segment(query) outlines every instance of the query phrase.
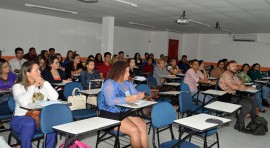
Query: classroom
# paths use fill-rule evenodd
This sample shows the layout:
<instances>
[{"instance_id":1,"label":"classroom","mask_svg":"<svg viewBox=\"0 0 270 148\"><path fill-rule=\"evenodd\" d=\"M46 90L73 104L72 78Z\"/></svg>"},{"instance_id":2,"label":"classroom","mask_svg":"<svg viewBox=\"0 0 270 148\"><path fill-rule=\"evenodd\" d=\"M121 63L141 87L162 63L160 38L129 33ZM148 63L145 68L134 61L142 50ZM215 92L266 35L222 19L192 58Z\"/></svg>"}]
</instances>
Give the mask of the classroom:
<instances>
[{"instance_id":1,"label":"classroom","mask_svg":"<svg viewBox=\"0 0 270 148\"><path fill-rule=\"evenodd\" d=\"M249 147L266 148L270 139L268 133L267 123L270 113L270 66L268 58L270 54L270 0L129 0L19 0L0 0L0 147L30 148L35 147L95 147L103 148L114 147L185 147L189 148L206 147L244 148Z\"/></svg>"}]
</instances>

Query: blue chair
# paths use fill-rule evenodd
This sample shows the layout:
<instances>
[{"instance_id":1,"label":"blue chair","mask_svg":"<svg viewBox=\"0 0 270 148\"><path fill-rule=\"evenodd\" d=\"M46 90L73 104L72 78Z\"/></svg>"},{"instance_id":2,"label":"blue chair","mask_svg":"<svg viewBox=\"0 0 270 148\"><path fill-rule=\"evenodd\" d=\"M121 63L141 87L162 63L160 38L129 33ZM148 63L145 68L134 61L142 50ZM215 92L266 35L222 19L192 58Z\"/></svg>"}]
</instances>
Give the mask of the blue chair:
<instances>
[{"instance_id":1,"label":"blue chair","mask_svg":"<svg viewBox=\"0 0 270 148\"><path fill-rule=\"evenodd\" d=\"M54 130L51 128L54 126L63 124L68 123L73 121L73 117L70 109L67 105L61 104L53 104L45 107L41 110L40 117L40 128L42 132L43 133L44 133L43 147L45 147L46 135L52 133L54 133Z\"/></svg>"},{"instance_id":2,"label":"blue chair","mask_svg":"<svg viewBox=\"0 0 270 148\"><path fill-rule=\"evenodd\" d=\"M92 109L81 109L79 110L73 110L72 112L74 120L79 120L83 119L97 116L96 111ZM67 101L67 98L72 95L72 93L73 89L78 88L78 89L83 90L83 86L80 83L76 82L72 82L65 84L64 89L64 96ZM76 91L75 94L76 95L80 94Z\"/></svg>"},{"instance_id":3,"label":"blue chair","mask_svg":"<svg viewBox=\"0 0 270 148\"><path fill-rule=\"evenodd\" d=\"M151 96L151 92L149 88L146 84L139 84L136 86L136 90L140 92L145 92L146 95Z\"/></svg>"},{"instance_id":4,"label":"blue chair","mask_svg":"<svg viewBox=\"0 0 270 148\"><path fill-rule=\"evenodd\" d=\"M148 76L146 80L147 82L147 84L149 88L153 87L156 88L158 86L156 78L152 76Z\"/></svg>"},{"instance_id":5,"label":"blue chair","mask_svg":"<svg viewBox=\"0 0 270 148\"><path fill-rule=\"evenodd\" d=\"M190 116L195 113L200 113L204 112L205 113L209 113L209 111L205 109L203 111L201 107L201 106L193 104L191 95L185 92L184 92L179 95L179 106L178 119L179 117L179 113L181 113L183 118L185 113L188 115L186 116ZM217 130L216 128L205 132L198 133L195 135L202 137L204 140L204 144L207 148L207 136L210 136L216 134L217 140L217 141L212 144L211 144L210 148L211 147L215 144L217 144L219 148L219 140ZM191 141L191 136L190 139Z\"/></svg>"},{"instance_id":6,"label":"blue chair","mask_svg":"<svg viewBox=\"0 0 270 148\"><path fill-rule=\"evenodd\" d=\"M186 92L190 92L190 88L189 88L188 84L184 83L181 83L180 88L180 90Z\"/></svg>"},{"instance_id":7,"label":"blue chair","mask_svg":"<svg viewBox=\"0 0 270 148\"><path fill-rule=\"evenodd\" d=\"M11 147L15 146L20 145L21 141L20 134L16 132L11 129L10 133L8 137L8 143ZM40 130L36 130L32 139L32 141L38 141L37 146L38 147L39 147L40 141L43 137L44 135ZM10 94L8 104L9 108L12 113L12 117L15 110L15 106L16 108L14 97L11 95ZM16 139L17 143L16 141L16 144L12 144L11 146L11 139L12 137Z\"/></svg>"},{"instance_id":8,"label":"blue chair","mask_svg":"<svg viewBox=\"0 0 270 148\"><path fill-rule=\"evenodd\" d=\"M98 148L98 144L101 142L111 138L115 138L115 146L120 148L120 142L118 136L117 138L118 132L119 131L112 129L114 128L108 128L110 129L101 130L97 131L97 137L96 144L96 148ZM98 94L97 103L98 115L99 117L101 107L102 101L106 101L102 99L103 95L102 91ZM126 136L126 134L119 132L119 136ZM129 142L127 146L124 146L126 147L130 146ZM101 134L100 136L101 132L103 132L102 136ZM107 136L108 135L110 136Z\"/></svg>"},{"instance_id":9,"label":"blue chair","mask_svg":"<svg viewBox=\"0 0 270 148\"><path fill-rule=\"evenodd\" d=\"M80 83L76 82L71 82L66 84L65 83L63 94L64 92L64 98L65 100L63 101L67 101L67 98L72 95L72 93L73 89L77 88L81 90L83 90L84 89L82 85ZM79 95L79 94L76 90L75 95Z\"/></svg>"},{"instance_id":10,"label":"blue chair","mask_svg":"<svg viewBox=\"0 0 270 148\"><path fill-rule=\"evenodd\" d=\"M140 92L144 92L147 94L145 95L151 96L151 92L148 86L144 84L139 84L136 86L136 90ZM164 98L160 97L155 101L160 102L171 102L171 99L169 98Z\"/></svg>"},{"instance_id":11,"label":"blue chair","mask_svg":"<svg viewBox=\"0 0 270 148\"><path fill-rule=\"evenodd\" d=\"M172 125L174 121L176 118L176 113L173 107L170 103L164 102L156 104L152 107L151 115L152 119L153 133L153 137L152 141L153 147L157 148L155 141L155 135L157 134L158 143L158 147L161 148L170 148L177 144L180 141L176 139L175 138L172 129ZM160 144L160 142L159 133L165 130L166 129L170 129L171 139L171 141L168 141ZM185 140L187 138L185 138L181 140L180 147L183 148L198 148L200 147L196 145L189 142ZM160 131L158 130L161 128L162 128Z\"/></svg>"},{"instance_id":12,"label":"blue chair","mask_svg":"<svg viewBox=\"0 0 270 148\"><path fill-rule=\"evenodd\" d=\"M197 105L193 104L192 97L189 93L185 92L182 92L179 96L179 104L178 117L179 119L179 113L183 114L182 115L182 119L184 115L184 114L188 114L186 115L189 116L195 113L200 113L205 112L203 113L208 113L209 111L205 109L201 109L203 108L199 105Z\"/></svg>"},{"instance_id":13,"label":"blue chair","mask_svg":"<svg viewBox=\"0 0 270 148\"><path fill-rule=\"evenodd\" d=\"M189 84L183 83L181 83L180 88L181 91L185 92L190 93L190 89L188 85ZM196 94L199 94L197 93L193 95L192 98L194 102L195 100L196 104L198 104L198 99L198 95ZM197 96L196 98L193 97L196 96L197 95Z\"/></svg>"},{"instance_id":14,"label":"blue chair","mask_svg":"<svg viewBox=\"0 0 270 148\"><path fill-rule=\"evenodd\" d=\"M5 94L6 99L5 100L7 101L3 101L1 104L2 104L0 107L0 113L1 111L0 119L1 123L5 123L10 121L13 115L13 112L15 111L11 111L10 106L9 108L10 101L11 103L12 96L8 94ZM11 129L4 129L0 130L0 132L4 132L9 130ZM3 121L4 120L6 121Z\"/></svg>"}]
</instances>

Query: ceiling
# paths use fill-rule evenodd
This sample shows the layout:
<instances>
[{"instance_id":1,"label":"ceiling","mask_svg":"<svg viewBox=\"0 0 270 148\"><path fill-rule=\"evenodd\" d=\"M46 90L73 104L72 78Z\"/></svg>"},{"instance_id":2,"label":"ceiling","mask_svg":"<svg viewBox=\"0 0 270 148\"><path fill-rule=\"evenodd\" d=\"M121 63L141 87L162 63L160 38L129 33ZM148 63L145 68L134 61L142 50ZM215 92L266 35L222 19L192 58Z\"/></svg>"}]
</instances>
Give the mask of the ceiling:
<instances>
[{"instance_id":1,"label":"ceiling","mask_svg":"<svg viewBox=\"0 0 270 148\"><path fill-rule=\"evenodd\" d=\"M214 28L217 21L218 21L222 29L237 33L270 33L270 0L126 0L130 2L136 3L139 7L134 7L110 0L101 0L97 3L83 3L76 0L0 0L0 8L22 11L41 14L67 18L99 23L102 23L102 17L109 16L115 17L115 25L118 26L153 31L164 31L167 29L184 33L228 33ZM185 25L176 24L175 21L181 15L184 10L186 11L186 17L212 26L208 27L192 23ZM39 5L78 12L78 15L47 10L28 7L24 6L25 3ZM129 22L134 22L154 26L154 28L143 27L129 24Z\"/></svg>"}]
</instances>

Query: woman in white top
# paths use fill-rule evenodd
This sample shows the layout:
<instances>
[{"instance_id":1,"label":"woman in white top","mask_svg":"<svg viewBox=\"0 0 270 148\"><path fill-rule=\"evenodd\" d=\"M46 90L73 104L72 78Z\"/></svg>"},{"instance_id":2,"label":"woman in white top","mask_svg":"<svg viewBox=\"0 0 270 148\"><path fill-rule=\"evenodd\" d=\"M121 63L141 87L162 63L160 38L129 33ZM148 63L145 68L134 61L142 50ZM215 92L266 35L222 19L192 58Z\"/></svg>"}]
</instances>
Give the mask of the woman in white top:
<instances>
[{"instance_id":1,"label":"woman in white top","mask_svg":"<svg viewBox=\"0 0 270 148\"><path fill-rule=\"evenodd\" d=\"M182 70L178 68L180 67L177 66L176 59L173 59L173 58L169 60L169 66L167 68L169 72L173 75L180 74L182 73Z\"/></svg>"},{"instance_id":2,"label":"woman in white top","mask_svg":"<svg viewBox=\"0 0 270 148\"><path fill-rule=\"evenodd\" d=\"M51 86L49 82L43 80L40 74L39 66L35 63L27 61L22 66L15 85L12 88L13 95L16 103L16 106L14 116L11 122L11 126L12 130L20 134L21 142L21 147L26 148L32 148L31 141L35 132L36 128L36 124L34 119L30 116L26 116L27 110L20 108L20 106L25 106L31 103L35 103L50 100L57 100L58 94L55 89ZM46 147L54 147L55 133L47 134Z\"/></svg>"}]
</instances>

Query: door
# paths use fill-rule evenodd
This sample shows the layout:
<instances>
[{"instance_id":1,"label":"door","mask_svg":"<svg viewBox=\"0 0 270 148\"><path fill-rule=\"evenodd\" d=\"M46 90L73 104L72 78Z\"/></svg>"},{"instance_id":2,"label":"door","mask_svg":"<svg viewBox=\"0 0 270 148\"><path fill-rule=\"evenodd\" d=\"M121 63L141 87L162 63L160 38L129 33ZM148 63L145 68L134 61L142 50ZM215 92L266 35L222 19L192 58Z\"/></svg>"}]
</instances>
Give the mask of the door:
<instances>
[{"instance_id":1,"label":"door","mask_svg":"<svg viewBox=\"0 0 270 148\"><path fill-rule=\"evenodd\" d=\"M169 58L173 58L177 60L175 61L178 61L178 54L179 40L177 40L169 39L168 52L168 56Z\"/></svg>"}]
</instances>

